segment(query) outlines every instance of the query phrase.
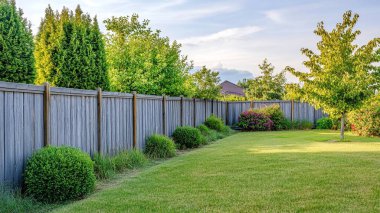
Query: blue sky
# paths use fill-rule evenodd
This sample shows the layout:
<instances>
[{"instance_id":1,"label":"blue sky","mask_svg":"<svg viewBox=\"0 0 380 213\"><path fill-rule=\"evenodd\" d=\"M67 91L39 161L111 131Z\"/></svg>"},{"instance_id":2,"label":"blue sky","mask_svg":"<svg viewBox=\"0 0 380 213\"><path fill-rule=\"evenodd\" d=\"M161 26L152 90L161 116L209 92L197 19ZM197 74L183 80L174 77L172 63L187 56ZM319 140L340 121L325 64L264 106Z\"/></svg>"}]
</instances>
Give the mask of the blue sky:
<instances>
[{"instance_id":1,"label":"blue sky","mask_svg":"<svg viewBox=\"0 0 380 213\"><path fill-rule=\"evenodd\" d=\"M380 36L380 0L349 0L345 1L333 0L312 1L302 0L274 0L264 1L232 0L228 1L180 0L165 1L155 0L148 1L112 0L79 0L54 1L42 0L38 1L18 0L16 5L23 9L26 17L32 22L32 29L35 34L41 19L44 15L44 11L49 3L56 10L65 6L74 9L79 3L83 10L92 16L97 15L100 22L101 21L112 16L124 16L138 13L142 19L149 19L153 28L161 29L163 35L168 36L173 40L177 40L183 44L183 54L188 55L189 59L193 60L195 66L205 66L220 71L222 80L229 80L235 82L240 79L259 75L258 65L266 57L276 68L277 73L288 65L306 71L302 64L305 59L300 53L300 48L305 47L314 49L318 38L312 33L318 22L324 21L329 30L341 19L342 15L347 9L360 14L359 22L357 26L362 32L358 39L358 44L363 44L372 38ZM296 80L288 74L287 79L290 83ZM103 33L105 26L101 26Z\"/></svg>"}]
</instances>

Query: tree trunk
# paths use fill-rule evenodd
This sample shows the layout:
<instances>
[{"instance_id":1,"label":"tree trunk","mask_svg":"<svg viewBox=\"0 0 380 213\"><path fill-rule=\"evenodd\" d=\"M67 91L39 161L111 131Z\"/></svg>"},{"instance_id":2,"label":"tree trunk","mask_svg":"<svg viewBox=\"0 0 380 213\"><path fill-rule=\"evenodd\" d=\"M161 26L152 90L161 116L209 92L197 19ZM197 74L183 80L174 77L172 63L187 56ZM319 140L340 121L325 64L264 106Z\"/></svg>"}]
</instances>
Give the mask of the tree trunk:
<instances>
[{"instance_id":1,"label":"tree trunk","mask_svg":"<svg viewBox=\"0 0 380 213\"><path fill-rule=\"evenodd\" d=\"M341 122L340 135L340 140L343 141L344 139L344 135L345 121L345 113L343 113L341 118Z\"/></svg>"}]
</instances>

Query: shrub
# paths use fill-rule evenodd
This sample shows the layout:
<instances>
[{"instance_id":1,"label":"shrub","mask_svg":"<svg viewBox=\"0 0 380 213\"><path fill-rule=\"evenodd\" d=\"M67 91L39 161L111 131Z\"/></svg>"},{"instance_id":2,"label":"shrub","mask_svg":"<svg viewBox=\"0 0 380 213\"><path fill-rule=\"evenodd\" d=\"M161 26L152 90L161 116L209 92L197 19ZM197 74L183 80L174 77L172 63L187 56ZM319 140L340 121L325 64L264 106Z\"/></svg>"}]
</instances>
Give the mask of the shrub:
<instances>
[{"instance_id":1,"label":"shrub","mask_svg":"<svg viewBox=\"0 0 380 213\"><path fill-rule=\"evenodd\" d=\"M301 120L303 121L300 121L300 124L299 129L303 130L312 129L313 127L313 123L309 121L305 120Z\"/></svg>"},{"instance_id":2,"label":"shrub","mask_svg":"<svg viewBox=\"0 0 380 213\"><path fill-rule=\"evenodd\" d=\"M238 124L238 126L244 129L244 130L263 131L268 130L272 130L273 126L273 123L269 117L262 113L256 111L250 110L244 112L240 114Z\"/></svg>"},{"instance_id":3,"label":"shrub","mask_svg":"<svg viewBox=\"0 0 380 213\"><path fill-rule=\"evenodd\" d=\"M268 106L259 110L259 112L261 112L268 116L271 120L273 123L273 130L279 130L286 129L286 119L283 112L280 107L279 105L271 105L269 106Z\"/></svg>"},{"instance_id":4,"label":"shrub","mask_svg":"<svg viewBox=\"0 0 380 213\"><path fill-rule=\"evenodd\" d=\"M95 184L95 179L93 162L89 155L75 148L67 147L48 147L39 150L33 154L31 158L28 161L25 172L25 177L26 193L37 200L44 202L58 202L80 198L85 195L94 190Z\"/></svg>"},{"instance_id":5,"label":"shrub","mask_svg":"<svg viewBox=\"0 0 380 213\"><path fill-rule=\"evenodd\" d=\"M197 129L199 129L202 135L205 136L209 135L210 134L210 130L206 125L202 124L198 126Z\"/></svg>"},{"instance_id":6,"label":"shrub","mask_svg":"<svg viewBox=\"0 0 380 213\"><path fill-rule=\"evenodd\" d=\"M222 130L224 126L224 122L219 118L214 115L210 115L212 116L208 117L204 123L208 128L218 131L222 131Z\"/></svg>"},{"instance_id":7,"label":"shrub","mask_svg":"<svg viewBox=\"0 0 380 213\"><path fill-rule=\"evenodd\" d=\"M352 130L358 135L365 136L380 136L380 101L378 97L377 97L373 99L363 107L348 114L348 123L352 123L350 125L346 125L346 127L350 127L351 126Z\"/></svg>"},{"instance_id":8,"label":"shrub","mask_svg":"<svg viewBox=\"0 0 380 213\"><path fill-rule=\"evenodd\" d=\"M183 126L185 127L179 127L175 130L173 134L173 138L175 143L178 144L179 148L183 149L184 148L194 148L199 146L202 142L202 135L199 129L188 126Z\"/></svg>"},{"instance_id":9,"label":"shrub","mask_svg":"<svg viewBox=\"0 0 380 213\"><path fill-rule=\"evenodd\" d=\"M101 180L104 179L110 178L111 176L115 174L115 166L114 162L112 158L108 156L104 156L99 154L95 154L93 157L94 165L94 170L96 178Z\"/></svg>"},{"instance_id":10,"label":"shrub","mask_svg":"<svg viewBox=\"0 0 380 213\"><path fill-rule=\"evenodd\" d=\"M115 165L115 169L118 173L127 169L131 169L138 168L144 166L147 162L147 160L144 154L140 151L136 149L134 149L127 151L123 151L112 157L113 164Z\"/></svg>"},{"instance_id":11,"label":"shrub","mask_svg":"<svg viewBox=\"0 0 380 213\"><path fill-rule=\"evenodd\" d=\"M147 140L145 151L145 154L151 158L155 159L156 158L169 158L175 156L176 152L174 141L168 137L164 135L161 135L155 134L150 137Z\"/></svg>"},{"instance_id":12,"label":"shrub","mask_svg":"<svg viewBox=\"0 0 380 213\"><path fill-rule=\"evenodd\" d=\"M316 122L316 128L319 129L332 129L333 125L333 121L332 119L327 117L325 117L318 119Z\"/></svg>"}]
</instances>

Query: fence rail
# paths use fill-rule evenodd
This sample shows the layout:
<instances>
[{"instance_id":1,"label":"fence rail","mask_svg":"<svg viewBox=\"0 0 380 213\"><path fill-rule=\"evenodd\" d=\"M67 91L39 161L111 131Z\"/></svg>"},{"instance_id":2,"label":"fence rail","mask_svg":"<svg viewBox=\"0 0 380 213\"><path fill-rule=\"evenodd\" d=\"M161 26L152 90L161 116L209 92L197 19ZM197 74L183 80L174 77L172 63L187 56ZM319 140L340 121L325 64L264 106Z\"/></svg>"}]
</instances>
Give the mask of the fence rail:
<instances>
[{"instance_id":1,"label":"fence rail","mask_svg":"<svg viewBox=\"0 0 380 213\"><path fill-rule=\"evenodd\" d=\"M252 107L259 108L273 104L279 104L287 118L297 120L307 120L314 122L324 114L319 110L315 110L310 104L288 101L233 102L175 97L157 96L111 92L62 88L52 88L48 85L39 86L4 82L0 82L0 184L19 185L22 180L22 173L27 159L35 151L47 145L59 146L64 145L77 147L92 155L98 152L109 155L113 155L120 151L133 148L144 149L146 138L155 133L171 135L176 127L185 125L197 126L204 122L212 113L221 118L229 125L236 123L240 113Z\"/></svg>"}]
</instances>

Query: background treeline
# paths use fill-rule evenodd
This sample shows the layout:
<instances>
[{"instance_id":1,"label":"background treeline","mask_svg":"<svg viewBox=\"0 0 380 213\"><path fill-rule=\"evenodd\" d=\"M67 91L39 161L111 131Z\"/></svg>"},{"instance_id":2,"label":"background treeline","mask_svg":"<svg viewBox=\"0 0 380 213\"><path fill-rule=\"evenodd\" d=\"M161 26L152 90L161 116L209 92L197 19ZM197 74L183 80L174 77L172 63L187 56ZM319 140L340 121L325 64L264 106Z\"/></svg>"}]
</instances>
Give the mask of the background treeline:
<instances>
[{"instance_id":1,"label":"background treeline","mask_svg":"<svg viewBox=\"0 0 380 213\"><path fill-rule=\"evenodd\" d=\"M168 37L162 36L160 30L154 30L149 27L149 20L139 20L137 13L130 16L112 17L104 21L107 32L103 35L100 31L98 20L86 13L79 6L73 11L65 7L59 12L48 6L35 36L33 37L28 21L24 18L21 10L17 9L14 1L0 0L0 16L1 21L0 30L0 80L4 81L41 84L48 81L52 86L85 89L92 89L101 88L108 91L129 92L135 91L142 94L179 96L236 101L251 99L258 100L283 99L285 95L285 79L283 71L277 75L273 75L274 68L266 59L259 67L263 75L252 79L245 79L239 83L246 91L247 97L228 95L222 97L221 92L219 72L210 70L204 66L192 74L193 64L187 57L181 53L181 45L176 41L171 41Z\"/></svg>"}]
</instances>

